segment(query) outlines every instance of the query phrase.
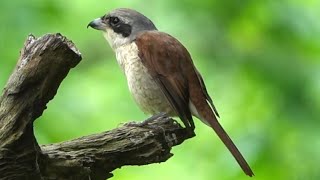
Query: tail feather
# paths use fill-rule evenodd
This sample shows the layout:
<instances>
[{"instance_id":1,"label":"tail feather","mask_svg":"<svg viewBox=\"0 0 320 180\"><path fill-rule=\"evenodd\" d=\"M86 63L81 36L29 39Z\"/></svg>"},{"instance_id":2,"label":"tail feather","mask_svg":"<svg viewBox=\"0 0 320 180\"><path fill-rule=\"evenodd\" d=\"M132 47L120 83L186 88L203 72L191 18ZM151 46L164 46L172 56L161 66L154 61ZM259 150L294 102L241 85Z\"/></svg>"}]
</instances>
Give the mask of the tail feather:
<instances>
[{"instance_id":1,"label":"tail feather","mask_svg":"<svg viewBox=\"0 0 320 180\"><path fill-rule=\"evenodd\" d=\"M251 177L254 175L252 170L236 146L221 125L218 121L216 115L219 116L206 89L202 78L199 72L196 71L198 79L197 80L190 78L189 89L189 96L190 98L189 103L189 107L190 111L193 115L197 117L206 124L213 128L213 129L231 153L245 173L246 174ZM209 102L212 107L207 103Z\"/></svg>"},{"instance_id":2,"label":"tail feather","mask_svg":"<svg viewBox=\"0 0 320 180\"><path fill-rule=\"evenodd\" d=\"M248 176L252 177L254 174L249 165L238 149L229 136L226 132L213 114L212 114L211 118L206 118L206 120L210 125L222 141L231 153L238 163L242 169Z\"/></svg>"}]
</instances>

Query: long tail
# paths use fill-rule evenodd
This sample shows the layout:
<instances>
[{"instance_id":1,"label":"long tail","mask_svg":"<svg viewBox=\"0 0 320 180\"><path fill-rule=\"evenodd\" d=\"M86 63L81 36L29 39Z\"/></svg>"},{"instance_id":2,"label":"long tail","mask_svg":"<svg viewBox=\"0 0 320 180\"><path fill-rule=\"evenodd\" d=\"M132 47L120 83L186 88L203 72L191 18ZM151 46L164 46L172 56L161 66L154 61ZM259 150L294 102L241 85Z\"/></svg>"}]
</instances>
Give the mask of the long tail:
<instances>
[{"instance_id":1,"label":"long tail","mask_svg":"<svg viewBox=\"0 0 320 180\"><path fill-rule=\"evenodd\" d=\"M242 169L248 176L252 177L254 174L249 165L238 149L229 136L218 121L214 115L212 116L215 118L209 118L207 121L211 126L228 149L236 160Z\"/></svg>"},{"instance_id":2,"label":"long tail","mask_svg":"<svg viewBox=\"0 0 320 180\"><path fill-rule=\"evenodd\" d=\"M249 165L244 158L238 149L229 136L218 121L212 110L208 104L202 104L202 108L200 112L199 111L193 112L193 115L195 115L200 119L206 123L207 125L211 126L218 136L222 141L231 153L238 163L242 169L248 176L252 177L254 174ZM191 112L195 110L193 104L191 110Z\"/></svg>"}]
</instances>

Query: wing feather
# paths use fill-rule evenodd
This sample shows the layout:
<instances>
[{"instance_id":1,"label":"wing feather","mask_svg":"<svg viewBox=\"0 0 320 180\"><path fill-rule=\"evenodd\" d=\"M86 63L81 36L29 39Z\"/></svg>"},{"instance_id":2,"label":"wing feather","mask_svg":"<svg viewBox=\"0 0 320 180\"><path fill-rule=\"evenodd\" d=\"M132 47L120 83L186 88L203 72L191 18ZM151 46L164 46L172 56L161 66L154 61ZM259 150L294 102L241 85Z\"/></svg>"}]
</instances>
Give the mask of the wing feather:
<instances>
[{"instance_id":1,"label":"wing feather","mask_svg":"<svg viewBox=\"0 0 320 180\"><path fill-rule=\"evenodd\" d=\"M191 113L189 107L189 92L187 79L182 72L180 64L185 58L181 52L185 48L175 39L167 34L156 31L149 31L151 32L146 32L137 36L136 41L139 51L139 56L142 62L147 68L150 74L160 87L170 104L183 122L186 127L194 129L194 125Z\"/></svg>"}]
</instances>

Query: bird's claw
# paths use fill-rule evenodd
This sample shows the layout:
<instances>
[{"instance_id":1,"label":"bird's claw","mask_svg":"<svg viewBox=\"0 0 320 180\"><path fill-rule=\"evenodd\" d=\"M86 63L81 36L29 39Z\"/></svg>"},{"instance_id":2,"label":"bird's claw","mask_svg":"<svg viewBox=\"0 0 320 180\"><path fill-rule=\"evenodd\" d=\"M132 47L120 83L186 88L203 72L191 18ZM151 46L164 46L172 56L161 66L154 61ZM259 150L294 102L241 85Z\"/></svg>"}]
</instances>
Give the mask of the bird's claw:
<instances>
[{"instance_id":1,"label":"bird's claw","mask_svg":"<svg viewBox=\"0 0 320 180\"><path fill-rule=\"evenodd\" d=\"M129 122L124 124L125 126L142 127L147 125L152 127L156 127L152 125L154 121L159 120L163 121L163 123L164 123L168 122L171 118L167 116L167 114L163 112L159 113L150 117L147 119L141 122Z\"/></svg>"}]
</instances>

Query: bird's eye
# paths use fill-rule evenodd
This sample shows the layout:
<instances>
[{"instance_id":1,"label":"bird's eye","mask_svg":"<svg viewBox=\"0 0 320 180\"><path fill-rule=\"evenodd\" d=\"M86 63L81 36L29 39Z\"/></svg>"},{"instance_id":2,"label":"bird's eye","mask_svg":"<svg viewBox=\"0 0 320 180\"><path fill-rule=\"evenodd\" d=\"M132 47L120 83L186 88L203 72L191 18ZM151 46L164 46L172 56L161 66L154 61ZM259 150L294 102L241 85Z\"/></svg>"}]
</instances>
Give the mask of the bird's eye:
<instances>
[{"instance_id":1,"label":"bird's eye","mask_svg":"<svg viewBox=\"0 0 320 180\"><path fill-rule=\"evenodd\" d=\"M119 23L120 21L118 17L110 17L110 20L111 24L115 25Z\"/></svg>"}]
</instances>

